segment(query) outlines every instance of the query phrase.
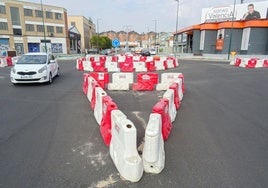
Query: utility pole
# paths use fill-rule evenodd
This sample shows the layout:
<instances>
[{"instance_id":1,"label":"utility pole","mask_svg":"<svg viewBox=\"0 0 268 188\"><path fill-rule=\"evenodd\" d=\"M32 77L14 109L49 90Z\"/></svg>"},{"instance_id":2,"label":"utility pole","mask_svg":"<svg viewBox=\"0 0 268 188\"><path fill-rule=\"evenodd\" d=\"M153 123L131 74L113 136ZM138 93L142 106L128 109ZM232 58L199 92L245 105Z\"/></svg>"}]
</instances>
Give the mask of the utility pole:
<instances>
[{"instance_id":1,"label":"utility pole","mask_svg":"<svg viewBox=\"0 0 268 188\"><path fill-rule=\"evenodd\" d=\"M157 33L157 20L155 19L151 20L155 22L155 48L156 50L156 45L157 41L156 43Z\"/></svg>"},{"instance_id":2,"label":"utility pole","mask_svg":"<svg viewBox=\"0 0 268 188\"><path fill-rule=\"evenodd\" d=\"M130 28L132 27L128 25L123 26L126 28L126 33L127 33L126 37L126 41L125 52L128 52L129 51L129 47L128 40L129 36L128 38Z\"/></svg>"},{"instance_id":3,"label":"utility pole","mask_svg":"<svg viewBox=\"0 0 268 188\"><path fill-rule=\"evenodd\" d=\"M230 55L232 43L233 28L234 18L235 12L236 0L234 0L233 11L232 20L232 24L231 28L230 37L228 51L228 61L230 59Z\"/></svg>"},{"instance_id":4,"label":"utility pole","mask_svg":"<svg viewBox=\"0 0 268 188\"><path fill-rule=\"evenodd\" d=\"M147 48L149 49L150 48L149 41L149 35L150 37L149 32L149 27L147 25Z\"/></svg>"},{"instance_id":5,"label":"utility pole","mask_svg":"<svg viewBox=\"0 0 268 188\"><path fill-rule=\"evenodd\" d=\"M97 51L99 54L99 37L100 39L99 30L99 22L100 18L97 18Z\"/></svg>"},{"instance_id":6,"label":"utility pole","mask_svg":"<svg viewBox=\"0 0 268 188\"><path fill-rule=\"evenodd\" d=\"M176 20L176 27L173 42L174 40L173 44L174 48L173 46L173 52L175 56L176 59L177 48L178 46L177 42L178 44L178 35L175 42L175 37L177 33L178 29L178 20L179 6L179 0L174 0L177 1L177 5ZM176 47L176 52L175 50Z\"/></svg>"},{"instance_id":7,"label":"utility pole","mask_svg":"<svg viewBox=\"0 0 268 188\"><path fill-rule=\"evenodd\" d=\"M45 51L47 54L47 47L46 42L47 44L46 37L45 27L44 20L44 13L42 0L40 0L42 15L43 29L43 34L45 46Z\"/></svg>"}]
</instances>

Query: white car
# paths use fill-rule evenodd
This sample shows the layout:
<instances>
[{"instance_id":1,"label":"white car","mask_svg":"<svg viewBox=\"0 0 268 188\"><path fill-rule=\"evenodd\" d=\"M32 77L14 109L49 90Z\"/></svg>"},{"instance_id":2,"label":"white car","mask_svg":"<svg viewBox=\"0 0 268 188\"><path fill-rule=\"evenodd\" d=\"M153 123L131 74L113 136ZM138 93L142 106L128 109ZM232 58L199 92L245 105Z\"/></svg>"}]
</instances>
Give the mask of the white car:
<instances>
[{"instance_id":1,"label":"white car","mask_svg":"<svg viewBox=\"0 0 268 188\"><path fill-rule=\"evenodd\" d=\"M14 84L21 83L43 83L45 82L52 83L54 77L59 75L59 68L58 64L55 59L55 58L52 54L42 53L29 53L22 55L20 58L11 70L10 75L11 82Z\"/></svg>"},{"instance_id":2,"label":"white car","mask_svg":"<svg viewBox=\"0 0 268 188\"><path fill-rule=\"evenodd\" d=\"M151 49L149 50L151 55L156 55L156 50L155 49Z\"/></svg>"}]
</instances>

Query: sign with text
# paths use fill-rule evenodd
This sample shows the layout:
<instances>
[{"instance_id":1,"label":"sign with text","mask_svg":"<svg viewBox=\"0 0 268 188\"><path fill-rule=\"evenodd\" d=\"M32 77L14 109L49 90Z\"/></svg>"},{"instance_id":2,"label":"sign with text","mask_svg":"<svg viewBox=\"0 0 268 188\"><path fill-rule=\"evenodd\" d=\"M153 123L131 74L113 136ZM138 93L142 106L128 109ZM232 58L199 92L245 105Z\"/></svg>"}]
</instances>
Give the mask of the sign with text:
<instances>
[{"instance_id":1,"label":"sign with text","mask_svg":"<svg viewBox=\"0 0 268 188\"><path fill-rule=\"evenodd\" d=\"M234 16L234 20L241 20L262 19L267 19L268 13L268 1L263 1L261 2L257 2L240 4L236 4L235 7L235 12L234 9L234 5L229 5L225 6L217 7L206 8L202 9L201 22L201 23L210 22L212 22L231 21Z\"/></svg>"}]
</instances>

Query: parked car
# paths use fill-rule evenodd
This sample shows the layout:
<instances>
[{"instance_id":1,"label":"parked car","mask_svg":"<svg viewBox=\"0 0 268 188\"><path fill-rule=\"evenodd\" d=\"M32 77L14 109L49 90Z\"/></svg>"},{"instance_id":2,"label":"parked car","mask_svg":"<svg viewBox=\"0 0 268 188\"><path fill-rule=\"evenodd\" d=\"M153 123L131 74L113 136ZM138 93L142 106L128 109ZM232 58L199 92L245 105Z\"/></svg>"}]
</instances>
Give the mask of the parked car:
<instances>
[{"instance_id":1,"label":"parked car","mask_svg":"<svg viewBox=\"0 0 268 188\"><path fill-rule=\"evenodd\" d=\"M150 49L150 51L149 51L151 55L156 55L156 50L154 49Z\"/></svg>"},{"instance_id":2,"label":"parked car","mask_svg":"<svg viewBox=\"0 0 268 188\"><path fill-rule=\"evenodd\" d=\"M144 49L141 51L141 55L144 56L150 56L151 55L149 50L148 49Z\"/></svg>"},{"instance_id":3,"label":"parked car","mask_svg":"<svg viewBox=\"0 0 268 188\"><path fill-rule=\"evenodd\" d=\"M43 83L45 82L52 83L54 77L59 75L59 66L55 59L55 58L52 54L44 53L29 53L22 55L20 58L11 70L10 75L11 82L14 84L21 83Z\"/></svg>"},{"instance_id":4,"label":"parked car","mask_svg":"<svg viewBox=\"0 0 268 188\"><path fill-rule=\"evenodd\" d=\"M98 54L98 50L96 49L89 49L85 52L88 54Z\"/></svg>"}]
</instances>

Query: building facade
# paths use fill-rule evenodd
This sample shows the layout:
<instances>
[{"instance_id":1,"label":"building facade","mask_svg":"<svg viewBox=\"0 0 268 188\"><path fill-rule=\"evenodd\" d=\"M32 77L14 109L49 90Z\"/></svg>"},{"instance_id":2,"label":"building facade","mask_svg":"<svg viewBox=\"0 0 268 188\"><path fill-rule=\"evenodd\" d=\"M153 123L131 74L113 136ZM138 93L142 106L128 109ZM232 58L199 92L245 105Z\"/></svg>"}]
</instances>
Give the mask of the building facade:
<instances>
[{"instance_id":1,"label":"building facade","mask_svg":"<svg viewBox=\"0 0 268 188\"><path fill-rule=\"evenodd\" d=\"M88 19L83 16L68 15L68 26L75 26L80 33L81 36L80 49L81 52L85 52L86 48L87 49L93 48L92 47L90 43L90 39L96 34L96 27L92 20L90 18Z\"/></svg>"},{"instance_id":2,"label":"building facade","mask_svg":"<svg viewBox=\"0 0 268 188\"><path fill-rule=\"evenodd\" d=\"M268 55L268 0L263 2L259 2L246 4L239 4L234 7L234 5L208 8L202 9L201 24L195 25L182 29L174 34L174 52L181 53L191 53L200 55L205 54L228 54L232 52L243 55ZM246 12L253 8L255 7L254 14Z\"/></svg>"},{"instance_id":3,"label":"building facade","mask_svg":"<svg viewBox=\"0 0 268 188\"><path fill-rule=\"evenodd\" d=\"M25 2L21 1L9 0L0 0L0 55L3 55L4 52L8 50L16 50L18 55L29 52L40 52L63 53L68 53L69 45L67 22L67 12L65 8L59 7L34 3Z\"/></svg>"},{"instance_id":4,"label":"building facade","mask_svg":"<svg viewBox=\"0 0 268 188\"><path fill-rule=\"evenodd\" d=\"M69 32L70 48L70 53L73 54L77 54L81 53L81 45L80 47L81 41L81 35L77 28L73 25L69 27Z\"/></svg>"}]
</instances>

